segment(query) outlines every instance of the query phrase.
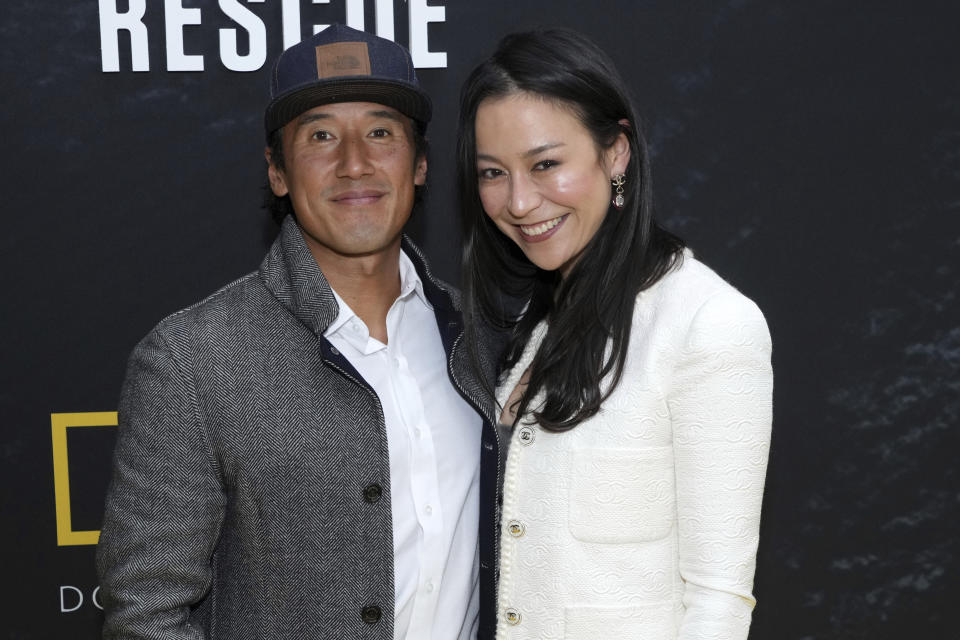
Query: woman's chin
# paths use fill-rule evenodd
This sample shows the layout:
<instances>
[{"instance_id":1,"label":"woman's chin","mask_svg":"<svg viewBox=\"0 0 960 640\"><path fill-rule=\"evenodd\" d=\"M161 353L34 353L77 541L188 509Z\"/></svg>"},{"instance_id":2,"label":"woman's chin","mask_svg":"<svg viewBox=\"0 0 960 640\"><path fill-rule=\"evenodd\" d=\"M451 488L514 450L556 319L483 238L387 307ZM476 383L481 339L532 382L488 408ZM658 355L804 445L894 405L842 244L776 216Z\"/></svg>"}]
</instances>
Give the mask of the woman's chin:
<instances>
[{"instance_id":1,"label":"woman's chin","mask_svg":"<svg viewBox=\"0 0 960 640\"><path fill-rule=\"evenodd\" d=\"M556 271L562 269L568 260L554 252L531 249L521 246L528 260L541 270L548 271Z\"/></svg>"}]
</instances>

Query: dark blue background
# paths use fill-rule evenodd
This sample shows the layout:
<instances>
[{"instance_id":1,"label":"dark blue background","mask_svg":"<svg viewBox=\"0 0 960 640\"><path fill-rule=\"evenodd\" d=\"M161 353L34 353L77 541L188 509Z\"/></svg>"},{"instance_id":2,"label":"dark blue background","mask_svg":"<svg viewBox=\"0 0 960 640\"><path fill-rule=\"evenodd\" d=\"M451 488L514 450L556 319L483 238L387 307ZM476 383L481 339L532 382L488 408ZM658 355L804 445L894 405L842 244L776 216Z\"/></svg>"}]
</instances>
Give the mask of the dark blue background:
<instances>
[{"instance_id":1,"label":"dark blue background","mask_svg":"<svg viewBox=\"0 0 960 640\"><path fill-rule=\"evenodd\" d=\"M666 225L683 236L703 259L761 305L768 317L775 344L775 424L756 585L758 600L751 639L790 639L955 637L946 620L958 600L960 486L956 469L960 399L960 310L956 293L960 260L960 94L955 2L730 2L446 1L446 22L430 27L430 49L448 52L448 69L419 72L435 101L428 209L410 227L443 276L456 279L459 254L452 182L456 90L470 68L508 31L542 25L575 26L601 43L629 80L653 147L657 208ZM218 60L217 28L229 25L214 2L185 2L203 8L203 25L187 28L186 52L206 54L205 73L166 73L162 3L148 3L151 72L131 73L128 49L121 39L122 73L101 73L97 1L54 3L5 1L2 19L4 233L0 238L4 300L0 323L0 414L5 418L0 447L3 482L4 616L0 636L8 638L97 638L100 615L88 602L75 613L60 613L59 585L94 589L93 547L56 547L49 413L114 410L127 353L157 320L257 266L276 229L259 206L264 175L262 123L267 71L243 74L226 71ZM82 521L94 521L109 454L109 437L98 436L76 450L88 492L73 501ZM271 59L281 49L279 1L248 6L267 22ZM303 25L343 20L344 2L302 6ZM397 1L397 39L406 43L406 3Z\"/></svg>"}]
</instances>

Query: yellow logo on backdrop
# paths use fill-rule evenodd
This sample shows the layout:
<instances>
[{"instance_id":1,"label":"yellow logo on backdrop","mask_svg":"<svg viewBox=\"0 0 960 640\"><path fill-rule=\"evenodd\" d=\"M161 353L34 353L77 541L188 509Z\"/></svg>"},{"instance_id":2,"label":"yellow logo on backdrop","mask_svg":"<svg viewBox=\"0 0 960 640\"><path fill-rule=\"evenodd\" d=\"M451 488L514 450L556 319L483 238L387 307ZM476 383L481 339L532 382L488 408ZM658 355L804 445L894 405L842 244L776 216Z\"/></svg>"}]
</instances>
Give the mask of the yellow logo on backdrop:
<instances>
[{"instance_id":1,"label":"yellow logo on backdrop","mask_svg":"<svg viewBox=\"0 0 960 640\"><path fill-rule=\"evenodd\" d=\"M117 412L84 412L82 413L51 413L51 419L55 501L58 546L81 545L94 545L98 543L100 531L76 531L72 530L67 435L67 428L118 426Z\"/></svg>"}]
</instances>

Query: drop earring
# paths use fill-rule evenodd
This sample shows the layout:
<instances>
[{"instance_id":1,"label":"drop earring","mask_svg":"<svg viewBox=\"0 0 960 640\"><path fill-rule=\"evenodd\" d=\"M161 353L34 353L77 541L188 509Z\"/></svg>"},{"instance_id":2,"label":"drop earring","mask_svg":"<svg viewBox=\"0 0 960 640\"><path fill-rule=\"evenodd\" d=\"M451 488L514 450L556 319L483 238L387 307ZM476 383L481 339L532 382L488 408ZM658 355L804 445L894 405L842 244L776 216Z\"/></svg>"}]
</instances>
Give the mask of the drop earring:
<instances>
[{"instance_id":1,"label":"drop earring","mask_svg":"<svg viewBox=\"0 0 960 640\"><path fill-rule=\"evenodd\" d=\"M623 209L625 203L623 186L625 183L625 174L618 174L611 179L612 186L615 186L615 195L612 202L616 209L621 210Z\"/></svg>"}]
</instances>

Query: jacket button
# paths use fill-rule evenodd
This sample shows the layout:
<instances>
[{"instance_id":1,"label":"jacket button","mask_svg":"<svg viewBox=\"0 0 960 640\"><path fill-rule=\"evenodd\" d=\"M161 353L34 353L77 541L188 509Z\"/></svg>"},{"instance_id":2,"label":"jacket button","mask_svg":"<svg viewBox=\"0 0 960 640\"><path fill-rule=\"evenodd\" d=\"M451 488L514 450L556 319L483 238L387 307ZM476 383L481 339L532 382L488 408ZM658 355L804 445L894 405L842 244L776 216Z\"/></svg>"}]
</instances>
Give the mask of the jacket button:
<instances>
[{"instance_id":1,"label":"jacket button","mask_svg":"<svg viewBox=\"0 0 960 640\"><path fill-rule=\"evenodd\" d=\"M382 495L382 489L380 485L376 483L372 483L364 488L363 493L364 500L368 503L373 504L378 502Z\"/></svg>"},{"instance_id":2,"label":"jacket button","mask_svg":"<svg viewBox=\"0 0 960 640\"><path fill-rule=\"evenodd\" d=\"M382 614L381 607L374 605L370 605L363 607L361 613L363 621L368 624L376 624L381 618Z\"/></svg>"},{"instance_id":3,"label":"jacket button","mask_svg":"<svg viewBox=\"0 0 960 640\"><path fill-rule=\"evenodd\" d=\"M525 531L525 525L518 520L510 520L507 524L507 530L510 535L514 537L520 537L524 535Z\"/></svg>"},{"instance_id":4,"label":"jacket button","mask_svg":"<svg viewBox=\"0 0 960 640\"><path fill-rule=\"evenodd\" d=\"M491 442L487 441L484 441L483 444L484 449L489 450L487 451L493 450L494 446Z\"/></svg>"},{"instance_id":5,"label":"jacket button","mask_svg":"<svg viewBox=\"0 0 960 640\"><path fill-rule=\"evenodd\" d=\"M332 354L336 356L340 355L340 352L335 347L331 347L331 349L330 350Z\"/></svg>"},{"instance_id":6,"label":"jacket button","mask_svg":"<svg viewBox=\"0 0 960 640\"><path fill-rule=\"evenodd\" d=\"M511 625L516 625L520 623L522 617L519 611L515 609L511 608L507 608L504 612L504 617L506 622Z\"/></svg>"},{"instance_id":7,"label":"jacket button","mask_svg":"<svg viewBox=\"0 0 960 640\"><path fill-rule=\"evenodd\" d=\"M524 426L518 430L518 438L521 444L525 445L529 445L533 443L535 439L535 430L528 426Z\"/></svg>"}]
</instances>

